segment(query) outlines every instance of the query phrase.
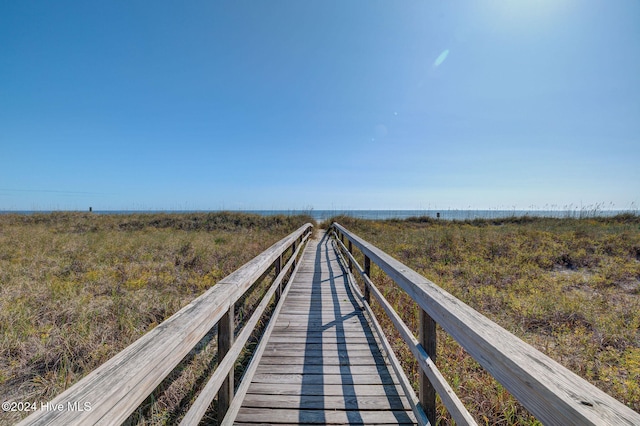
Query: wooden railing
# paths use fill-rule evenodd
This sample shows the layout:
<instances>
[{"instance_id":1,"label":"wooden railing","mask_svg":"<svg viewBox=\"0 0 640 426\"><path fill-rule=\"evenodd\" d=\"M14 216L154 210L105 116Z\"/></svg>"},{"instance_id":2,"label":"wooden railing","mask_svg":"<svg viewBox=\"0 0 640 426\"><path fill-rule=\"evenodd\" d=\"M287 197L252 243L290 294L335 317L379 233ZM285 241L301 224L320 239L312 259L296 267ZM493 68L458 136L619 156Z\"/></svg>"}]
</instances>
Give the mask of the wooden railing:
<instances>
[{"instance_id":1,"label":"wooden railing","mask_svg":"<svg viewBox=\"0 0 640 426\"><path fill-rule=\"evenodd\" d=\"M166 320L47 404L47 409L38 411L23 420L20 425L72 425L119 424L127 419L207 333L218 324L218 364L213 374L185 416L182 424L197 424L217 395L219 424L223 421L226 412L237 403L234 399L234 364L274 295L282 293L285 278L292 279L296 272L296 260L312 230L312 224L306 224L278 242L225 278ZM234 305L251 287L274 268L276 277L252 315L238 335L234 339ZM89 402L89 410L75 409L84 407ZM283 261L287 256L289 261L283 266Z\"/></svg>"},{"instance_id":2,"label":"wooden railing","mask_svg":"<svg viewBox=\"0 0 640 426\"><path fill-rule=\"evenodd\" d=\"M418 362L422 371L419 393L419 399L430 422L436 424L435 396L437 392L453 419L459 424L476 424L435 365L436 351L436 322L456 340L469 354L544 424L555 425L640 425L640 415L512 334L397 260L349 231L338 223L333 223L329 229L339 247L348 259L348 268L352 271L355 267L365 282L363 299L367 308L372 294L384 310ZM370 267L372 261L414 300L421 309L419 338L415 337L370 279ZM354 246L364 255L364 266L360 266L353 255Z\"/></svg>"}]
</instances>

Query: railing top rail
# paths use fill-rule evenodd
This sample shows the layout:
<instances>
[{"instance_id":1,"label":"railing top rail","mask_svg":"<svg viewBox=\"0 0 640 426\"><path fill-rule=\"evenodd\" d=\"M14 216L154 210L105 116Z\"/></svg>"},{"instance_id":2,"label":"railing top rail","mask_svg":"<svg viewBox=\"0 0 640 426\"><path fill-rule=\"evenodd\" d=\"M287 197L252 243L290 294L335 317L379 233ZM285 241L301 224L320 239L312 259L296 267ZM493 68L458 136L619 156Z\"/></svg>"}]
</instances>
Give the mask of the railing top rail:
<instances>
[{"instance_id":1,"label":"railing top rail","mask_svg":"<svg viewBox=\"0 0 640 426\"><path fill-rule=\"evenodd\" d=\"M277 242L237 270L226 277L173 315L55 398L49 403L51 407L63 407L64 409L39 410L22 421L21 425L43 425L51 423L69 425L106 424L118 424L124 421L205 335L254 282L299 238L313 226L309 222ZM77 411L66 409L75 405L81 407L87 402L91 404L91 411Z\"/></svg>"},{"instance_id":2,"label":"railing top rail","mask_svg":"<svg viewBox=\"0 0 640 426\"><path fill-rule=\"evenodd\" d=\"M468 352L474 359L488 371L534 415L544 423L557 424L640 425L640 415L634 411L504 329L415 271L351 232L338 223L332 223L334 227L390 277L426 312Z\"/></svg>"}]
</instances>

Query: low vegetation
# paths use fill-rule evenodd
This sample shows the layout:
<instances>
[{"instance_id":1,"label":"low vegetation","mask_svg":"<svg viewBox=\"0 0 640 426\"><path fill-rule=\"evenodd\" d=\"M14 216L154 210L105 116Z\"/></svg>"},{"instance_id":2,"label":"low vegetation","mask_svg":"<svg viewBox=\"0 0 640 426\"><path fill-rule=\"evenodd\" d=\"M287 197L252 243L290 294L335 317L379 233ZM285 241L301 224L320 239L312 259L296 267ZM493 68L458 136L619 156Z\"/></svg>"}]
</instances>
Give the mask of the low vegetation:
<instances>
[{"instance_id":1,"label":"low vegetation","mask_svg":"<svg viewBox=\"0 0 640 426\"><path fill-rule=\"evenodd\" d=\"M0 214L0 395L3 401L47 402L167 318L224 277L277 241L312 219L308 217L263 216L224 212L207 214L164 214L98 215L78 213L60 213L24 215ZM206 344L209 336L188 357L191 368L179 367L156 394L152 395L127 422L134 424L172 424L198 387L202 385L202 376L213 369L215 347ZM0 412L0 424L12 424L27 414Z\"/></svg>"},{"instance_id":2,"label":"low vegetation","mask_svg":"<svg viewBox=\"0 0 640 426\"><path fill-rule=\"evenodd\" d=\"M566 219L514 218L496 220L440 221L427 218L414 218L406 220L368 221L344 217L333 219L417 271L472 307L631 408L640 412L640 216L622 215L611 218ZM439 328L437 365L476 420L481 424L528 425L538 423L511 395L486 372L450 337ZM372 267L372 278L417 336L418 308L378 267ZM411 355L388 320L384 325L413 383L417 389L418 369ZM440 424L452 423L444 407L439 405ZM385 314L378 308L378 318L383 319Z\"/></svg>"},{"instance_id":3,"label":"low vegetation","mask_svg":"<svg viewBox=\"0 0 640 426\"><path fill-rule=\"evenodd\" d=\"M0 394L3 400L47 402L260 252L307 221L310 217L266 217L233 213L199 214L101 215L74 213L22 215L0 214ZM563 219L517 218L455 222L420 218L404 220L368 221L339 216L337 221L414 269L522 339L635 410L640 412L640 218L632 214L609 218ZM536 424L536 420L446 334L439 329L437 364L475 418L482 424ZM175 424L215 366L215 344L209 344L210 333L146 402L133 414L126 424ZM375 266L371 276L410 327L417 332L418 307ZM382 321L413 383L417 386L417 369L411 355L387 321ZM0 413L0 424L13 424L27 413ZM452 423L443 406L438 407L442 425ZM252 305L259 298L250 295L243 304Z\"/></svg>"}]
</instances>

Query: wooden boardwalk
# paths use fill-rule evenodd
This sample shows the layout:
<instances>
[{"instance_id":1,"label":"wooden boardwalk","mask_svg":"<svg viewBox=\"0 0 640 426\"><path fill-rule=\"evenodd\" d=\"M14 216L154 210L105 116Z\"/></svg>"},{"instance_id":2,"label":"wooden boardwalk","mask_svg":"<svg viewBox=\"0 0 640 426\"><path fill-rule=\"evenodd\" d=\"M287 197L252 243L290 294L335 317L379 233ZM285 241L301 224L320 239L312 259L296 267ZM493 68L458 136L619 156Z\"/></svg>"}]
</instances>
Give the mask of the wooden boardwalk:
<instances>
[{"instance_id":1,"label":"wooden boardwalk","mask_svg":"<svg viewBox=\"0 0 640 426\"><path fill-rule=\"evenodd\" d=\"M397 378L348 283L348 277L340 263L328 237L322 233L321 239L311 240L305 250L300 268L290 286L283 307L234 424L416 424L415 417Z\"/></svg>"}]
</instances>

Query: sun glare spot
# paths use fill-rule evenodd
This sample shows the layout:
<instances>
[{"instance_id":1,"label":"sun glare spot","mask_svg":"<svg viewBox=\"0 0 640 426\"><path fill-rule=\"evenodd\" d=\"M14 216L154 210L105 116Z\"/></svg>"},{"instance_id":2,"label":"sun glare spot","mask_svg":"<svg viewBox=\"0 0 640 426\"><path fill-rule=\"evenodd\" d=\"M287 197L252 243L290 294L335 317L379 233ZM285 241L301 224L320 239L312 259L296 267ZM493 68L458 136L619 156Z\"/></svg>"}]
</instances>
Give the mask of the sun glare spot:
<instances>
[{"instance_id":1,"label":"sun glare spot","mask_svg":"<svg viewBox=\"0 0 640 426\"><path fill-rule=\"evenodd\" d=\"M441 65L446 59L449 53L449 49L446 49L438 56L434 63L434 67L437 67Z\"/></svg>"},{"instance_id":2,"label":"sun glare spot","mask_svg":"<svg viewBox=\"0 0 640 426\"><path fill-rule=\"evenodd\" d=\"M577 3L566 0L516 0L510 1L490 2L484 11L487 13L486 19L489 20L496 29L509 32L514 35L536 33L543 33L551 27L561 25L563 20L568 18L570 10Z\"/></svg>"}]
</instances>

